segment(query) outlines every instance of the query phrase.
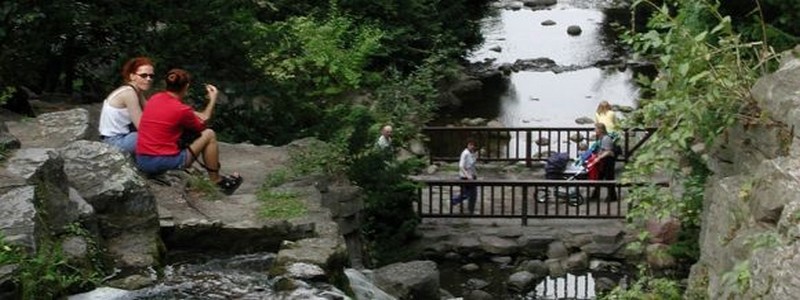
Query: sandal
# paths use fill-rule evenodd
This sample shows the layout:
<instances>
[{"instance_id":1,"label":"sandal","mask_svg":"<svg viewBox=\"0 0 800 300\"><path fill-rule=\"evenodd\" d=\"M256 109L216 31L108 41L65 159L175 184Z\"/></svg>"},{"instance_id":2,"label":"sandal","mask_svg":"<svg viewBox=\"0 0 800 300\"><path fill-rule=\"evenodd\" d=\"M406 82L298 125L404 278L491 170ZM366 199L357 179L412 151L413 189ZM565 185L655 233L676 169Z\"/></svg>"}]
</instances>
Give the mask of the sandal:
<instances>
[{"instance_id":1,"label":"sandal","mask_svg":"<svg viewBox=\"0 0 800 300\"><path fill-rule=\"evenodd\" d=\"M231 195L240 186L243 181L243 177L236 175L237 176L231 175L226 175L221 177L221 181L217 182L217 186L220 188L223 193L227 195Z\"/></svg>"}]
</instances>

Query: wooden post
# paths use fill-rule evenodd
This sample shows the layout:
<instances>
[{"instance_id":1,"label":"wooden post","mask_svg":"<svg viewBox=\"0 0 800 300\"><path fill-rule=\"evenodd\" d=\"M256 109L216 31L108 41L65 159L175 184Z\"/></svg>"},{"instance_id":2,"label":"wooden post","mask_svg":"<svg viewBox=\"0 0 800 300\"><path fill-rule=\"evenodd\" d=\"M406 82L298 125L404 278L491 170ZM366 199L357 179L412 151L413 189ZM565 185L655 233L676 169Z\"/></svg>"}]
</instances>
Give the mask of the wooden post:
<instances>
[{"instance_id":1,"label":"wooden post","mask_svg":"<svg viewBox=\"0 0 800 300\"><path fill-rule=\"evenodd\" d=\"M528 187L529 186L525 185L522 188L522 225L527 227L528 223L528 216L527 218L528 212Z\"/></svg>"}]
</instances>

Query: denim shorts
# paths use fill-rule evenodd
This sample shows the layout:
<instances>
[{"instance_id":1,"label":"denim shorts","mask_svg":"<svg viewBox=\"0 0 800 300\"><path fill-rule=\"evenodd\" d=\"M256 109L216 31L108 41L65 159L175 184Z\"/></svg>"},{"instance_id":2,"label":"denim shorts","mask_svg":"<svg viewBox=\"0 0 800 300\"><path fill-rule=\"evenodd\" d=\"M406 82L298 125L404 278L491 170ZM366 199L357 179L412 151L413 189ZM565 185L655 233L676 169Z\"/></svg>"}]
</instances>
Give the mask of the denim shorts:
<instances>
[{"instance_id":1,"label":"denim shorts","mask_svg":"<svg viewBox=\"0 0 800 300\"><path fill-rule=\"evenodd\" d=\"M171 170L179 170L184 169L186 160L189 154L187 149L183 149L177 155L168 156L136 155L136 164L140 171L149 174L159 174Z\"/></svg>"},{"instance_id":2,"label":"denim shorts","mask_svg":"<svg viewBox=\"0 0 800 300\"><path fill-rule=\"evenodd\" d=\"M117 135L109 137L104 137L102 140L103 142L119 148L127 153L134 153L136 145L138 133L136 132L129 132L131 133Z\"/></svg>"}]
</instances>

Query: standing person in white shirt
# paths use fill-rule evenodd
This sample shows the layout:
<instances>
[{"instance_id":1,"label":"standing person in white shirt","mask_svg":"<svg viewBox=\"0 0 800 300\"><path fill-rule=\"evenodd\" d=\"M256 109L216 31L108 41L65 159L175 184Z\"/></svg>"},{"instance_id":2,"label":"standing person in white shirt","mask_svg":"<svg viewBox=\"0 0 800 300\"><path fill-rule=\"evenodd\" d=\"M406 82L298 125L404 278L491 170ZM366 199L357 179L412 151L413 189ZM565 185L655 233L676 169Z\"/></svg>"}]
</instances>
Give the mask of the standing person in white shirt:
<instances>
[{"instance_id":1,"label":"standing person in white shirt","mask_svg":"<svg viewBox=\"0 0 800 300\"><path fill-rule=\"evenodd\" d=\"M476 144L474 140L468 140L467 143L466 148L461 154L459 162L459 176L461 180L470 180L474 181L477 180L476 164L478 156L476 149L477 149ZM451 204L454 205L459 204L465 200L468 200L468 210L470 214L474 214L475 205L477 198L477 185L467 183L461 186L461 194L454 196L451 200Z\"/></svg>"}]
</instances>

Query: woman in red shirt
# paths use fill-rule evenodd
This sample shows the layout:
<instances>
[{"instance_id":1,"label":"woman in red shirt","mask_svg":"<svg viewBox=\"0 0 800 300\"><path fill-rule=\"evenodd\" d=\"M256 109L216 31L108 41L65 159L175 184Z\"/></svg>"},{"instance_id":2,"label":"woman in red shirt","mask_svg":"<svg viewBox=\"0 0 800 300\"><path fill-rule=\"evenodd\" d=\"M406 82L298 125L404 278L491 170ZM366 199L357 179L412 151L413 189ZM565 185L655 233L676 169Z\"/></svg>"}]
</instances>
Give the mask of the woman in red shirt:
<instances>
[{"instance_id":1,"label":"woman in red shirt","mask_svg":"<svg viewBox=\"0 0 800 300\"><path fill-rule=\"evenodd\" d=\"M191 79L190 74L183 69L173 69L168 72L165 80L167 89L151 96L142 114L139 126L139 134L136 146L136 164L141 171L151 175L163 173L168 170L188 168L197 159L198 154L202 155L203 166L207 169L210 180L218 185L225 194L232 194L242 182L242 178L237 174L226 176L220 176L219 149L217 139L214 131L206 127L205 123L211 116L217 100L218 91L215 86L209 84L205 85L209 102L203 112L196 112L189 106L183 103L182 99L187 93ZM196 139L185 149L180 149L178 145L179 140L184 131L199 132L200 136Z\"/></svg>"}]
</instances>

